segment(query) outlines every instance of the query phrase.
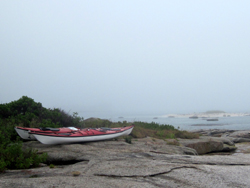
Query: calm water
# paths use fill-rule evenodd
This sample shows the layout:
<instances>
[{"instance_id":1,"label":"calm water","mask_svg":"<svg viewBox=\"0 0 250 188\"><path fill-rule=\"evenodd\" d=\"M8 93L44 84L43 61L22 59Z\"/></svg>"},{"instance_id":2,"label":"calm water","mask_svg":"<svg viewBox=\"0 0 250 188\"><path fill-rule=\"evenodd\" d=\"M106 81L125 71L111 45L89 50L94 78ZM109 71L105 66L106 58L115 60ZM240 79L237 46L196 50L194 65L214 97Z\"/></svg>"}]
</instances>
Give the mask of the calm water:
<instances>
[{"instance_id":1,"label":"calm water","mask_svg":"<svg viewBox=\"0 0 250 188\"><path fill-rule=\"evenodd\" d=\"M140 116L134 117L130 116L132 117L124 117L110 118L110 120L114 122L121 121L126 121L130 122L137 121L150 122L154 122L162 124L168 124L172 125L176 128L179 128L178 127L182 130L187 130L206 129L220 129L241 130L250 130L250 116L229 117L222 117L218 118L218 121L208 121L205 119L200 118L196 119L185 118L181 118L157 117L157 120L155 117L151 116Z\"/></svg>"}]
</instances>

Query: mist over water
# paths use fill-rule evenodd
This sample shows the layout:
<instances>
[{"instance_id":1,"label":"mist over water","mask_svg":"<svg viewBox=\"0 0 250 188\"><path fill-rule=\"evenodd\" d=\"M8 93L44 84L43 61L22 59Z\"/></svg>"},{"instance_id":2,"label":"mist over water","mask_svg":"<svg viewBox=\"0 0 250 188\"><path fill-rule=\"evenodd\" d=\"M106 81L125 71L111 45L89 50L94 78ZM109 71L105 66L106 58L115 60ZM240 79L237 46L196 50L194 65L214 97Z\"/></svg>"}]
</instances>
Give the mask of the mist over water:
<instances>
[{"instance_id":1,"label":"mist over water","mask_svg":"<svg viewBox=\"0 0 250 188\"><path fill-rule=\"evenodd\" d=\"M93 117L104 119L107 119L113 122L121 122L125 121L133 123L135 121L149 122L149 123L153 122L161 124L167 124L172 125L176 128L182 130L186 130L191 131L189 130L208 129L219 129L242 130L250 130L250 118L249 113L231 113L236 116L230 116L224 117L220 114L217 118L213 113L212 117L206 116L209 118L202 118L200 117L196 119L188 118L197 113L187 114L180 114L175 117L168 117L168 115L163 113L154 114L148 113L114 113L110 114L109 112L103 113L102 111L98 112L94 111L83 111L78 115L87 119ZM207 121L207 119L214 119L218 119L218 121ZM229 112L224 114L230 114Z\"/></svg>"},{"instance_id":2,"label":"mist over water","mask_svg":"<svg viewBox=\"0 0 250 188\"><path fill-rule=\"evenodd\" d=\"M120 121L126 121L131 122L136 121L151 122L155 122L161 124L167 124L172 125L176 128L178 128L181 130L189 130L208 129L219 129L240 130L250 130L250 116L227 117L220 117L219 116L218 121L208 121L205 119L197 118L199 119L191 119L187 117L178 118L158 117L157 118L152 116L136 116L132 117L116 118L111 118L109 119L115 122Z\"/></svg>"}]
</instances>

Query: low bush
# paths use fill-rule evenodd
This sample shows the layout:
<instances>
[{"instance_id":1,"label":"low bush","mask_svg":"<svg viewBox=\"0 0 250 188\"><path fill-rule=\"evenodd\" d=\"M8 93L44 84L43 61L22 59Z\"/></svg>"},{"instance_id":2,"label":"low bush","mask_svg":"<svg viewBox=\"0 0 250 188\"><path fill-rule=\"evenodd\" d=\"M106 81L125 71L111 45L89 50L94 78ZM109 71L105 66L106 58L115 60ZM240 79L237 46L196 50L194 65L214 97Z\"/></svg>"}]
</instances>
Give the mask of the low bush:
<instances>
[{"instance_id":1,"label":"low bush","mask_svg":"<svg viewBox=\"0 0 250 188\"><path fill-rule=\"evenodd\" d=\"M132 143L132 139L131 136L127 136L126 138L125 136L125 142L129 143L130 145Z\"/></svg>"},{"instance_id":2,"label":"low bush","mask_svg":"<svg viewBox=\"0 0 250 188\"><path fill-rule=\"evenodd\" d=\"M114 127L114 123L106 119L94 118L90 118L88 119L87 119L83 121L79 124L81 124L81 127L86 128L93 128L108 127Z\"/></svg>"},{"instance_id":3,"label":"low bush","mask_svg":"<svg viewBox=\"0 0 250 188\"><path fill-rule=\"evenodd\" d=\"M73 116L58 108L50 109L44 108L41 103L37 103L32 99L26 96L24 96L19 99L5 104L0 104L0 172L2 172L6 169L23 169L38 166L42 162L46 161L47 154L38 155L36 151L30 149L22 150L22 143L20 140L20 138L14 129L16 126L29 127L61 127L72 126L79 127L83 119L79 117L77 113L73 113Z\"/></svg>"},{"instance_id":4,"label":"low bush","mask_svg":"<svg viewBox=\"0 0 250 188\"><path fill-rule=\"evenodd\" d=\"M156 130L146 129L142 127L135 126L131 134L132 137L135 138L146 138L144 137L155 135L157 131Z\"/></svg>"},{"instance_id":5,"label":"low bush","mask_svg":"<svg viewBox=\"0 0 250 188\"><path fill-rule=\"evenodd\" d=\"M47 158L47 154L45 153L41 155L38 155L36 150L28 149L23 149L22 146L22 142L18 141L14 142L11 142L8 136L4 138L4 136L0 130L0 172L2 172L6 169L26 169L31 167L35 167L39 166L39 163L44 162L45 162Z\"/></svg>"},{"instance_id":6,"label":"low bush","mask_svg":"<svg viewBox=\"0 0 250 188\"><path fill-rule=\"evenodd\" d=\"M137 127L141 127L145 129L158 130L175 130L174 126L166 124L160 124L153 122L150 123L138 121L139 122L134 122L133 124Z\"/></svg>"},{"instance_id":7,"label":"low bush","mask_svg":"<svg viewBox=\"0 0 250 188\"><path fill-rule=\"evenodd\" d=\"M188 139L199 138L199 134L194 133L186 131L183 131L176 129L171 125L163 125L152 122L153 123L139 122L134 122L135 127L132 132L131 135L132 137L137 138L144 138L148 136L151 137L162 139L168 139L181 138Z\"/></svg>"}]
</instances>

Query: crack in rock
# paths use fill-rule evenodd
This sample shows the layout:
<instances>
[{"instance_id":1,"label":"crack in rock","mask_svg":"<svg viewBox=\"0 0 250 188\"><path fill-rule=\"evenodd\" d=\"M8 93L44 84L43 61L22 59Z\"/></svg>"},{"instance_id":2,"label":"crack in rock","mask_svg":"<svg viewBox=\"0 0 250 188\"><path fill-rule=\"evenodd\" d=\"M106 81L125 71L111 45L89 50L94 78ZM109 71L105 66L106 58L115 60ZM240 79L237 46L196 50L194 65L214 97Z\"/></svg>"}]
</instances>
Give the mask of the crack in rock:
<instances>
[{"instance_id":1,"label":"crack in rock","mask_svg":"<svg viewBox=\"0 0 250 188\"><path fill-rule=\"evenodd\" d=\"M157 173L145 175L119 175L111 174L97 173L93 175L98 176L115 177L113 178L118 177L125 177L129 178L138 177L153 177L169 173L173 171L174 170L184 168L192 168L200 170L202 170L194 166L181 166L179 167L171 168L170 170Z\"/></svg>"}]
</instances>

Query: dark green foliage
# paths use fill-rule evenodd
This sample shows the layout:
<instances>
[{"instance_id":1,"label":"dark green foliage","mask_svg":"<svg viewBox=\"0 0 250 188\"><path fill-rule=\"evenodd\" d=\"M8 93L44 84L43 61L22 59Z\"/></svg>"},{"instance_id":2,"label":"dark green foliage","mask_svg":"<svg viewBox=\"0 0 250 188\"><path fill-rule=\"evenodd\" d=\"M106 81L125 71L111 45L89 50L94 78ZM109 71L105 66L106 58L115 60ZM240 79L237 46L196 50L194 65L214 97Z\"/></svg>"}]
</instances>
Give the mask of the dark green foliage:
<instances>
[{"instance_id":1,"label":"dark green foliage","mask_svg":"<svg viewBox=\"0 0 250 188\"><path fill-rule=\"evenodd\" d=\"M130 145L132 143L132 139L131 136L126 136L125 138L125 142L129 143Z\"/></svg>"},{"instance_id":2,"label":"dark green foliage","mask_svg":"<svg viewBox=\"0 0 250 188\"><path fill-rule=\"evenodd\" d=\"M14 142L11 142L8 134L7 133L5 137L0 130L0 172L2 172L6 169L25 169L31 167L37 167L41 162L45 162L47 158L47 154L38 155L36 151L29 149L23 149L22 146L22 142L18 141Z\"/></svg>"},{"instance_id":3,"label":"dark green foliage","mask_svg":"<svg viewBox=\"0 0 250 188\"><path fill-rule=\"evenodd\" d=\"M24 127L67 127L71 126L76 127L80 127L83 120L83 118L79 117L77 113L73 113L73 116L68 114L63 110L57 108L51 109L44 108L41 103L37 103L32 99L26 96L22 96L19 100L4 104L0 104L0 130L5 137L9 137L12 142L20 138L19 137L13 127L19 126Z\"/></svg>"},{"instance_id":4,"label":"dark green foliage","mask_svg":"<svg viewBox=\"0 0 250 188\"><path fill-rule=\"evenodd\" d=\"M54 127L79 126L83 118L78 117L78 114L76 113L72 116L62 110L57 108L51 109L47 109L43 107L41 103L37 103L32 99L26 96L22 96L19 100L4 104L0 104L0 173L6 169L20 169L38 166L42 162L46 161L46 154L38 155L36 151L31 150L27 149L26 150L22 149L22 144L19 137L14 129L16 126L29 127Z\"/></svg>"},{"instance_id":5,"label":"dark green foliage","mask_svg":"<svg viewBox=\"0 0 250 188\"><path fill-rule=\"evenodd\" d=\"M55 168L55 165L54 164L50 164L49 167L51 168Z\"/></svg>"},{"instance_id":6,"label":"dark green foliage","mask_svg":"<svg viewBox=\"0 0 250 188\"><path fill-rule=\"evenodd\" d=\"M63 127L74 126L76 127L80 125L80 121L84 120L83 119L79 117L77 113L73 113L73 116L68 114L63 110L57 108L51 109L44 108L41 103L37 103L32 99L26 96L22 96L19 100L4 104L0 104L0 119L6 121L6 122L10 122L19 126L28 127L40 127L49 125L50 126L55 127L59 127L59 126Z\"/></svg>"},{"instance_id":7,"label":"dark green foliage","mask_svg":"<svg viewBox=\"0 0 250 188\"><path fill-rule=\"evenodd\" d=\"M23 97L16 101L13 101L9 103L5 104L0 104L0 117L1 119L5 119L13 116L18 117L17 119L30 121L33 117L38 116L43 109L42 105L43 104L34 102L34 100L26 96L23 96Z\"/></svg>"},{"instance_id":8,"label":"dark green foliage","mask_svg":"<svg viewBox=\"0 0 250 188\"><path fill-rule=\"evenodd\" d=\"M82 129L83 125L82 123L84 119L85 118L78 116L78 113L77 112L73 112L73 125L76 127L81 127Z\"/></svg>"}]
</instances>

